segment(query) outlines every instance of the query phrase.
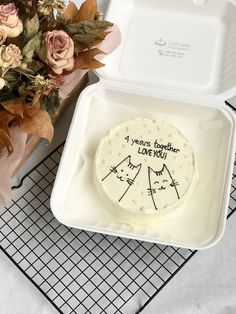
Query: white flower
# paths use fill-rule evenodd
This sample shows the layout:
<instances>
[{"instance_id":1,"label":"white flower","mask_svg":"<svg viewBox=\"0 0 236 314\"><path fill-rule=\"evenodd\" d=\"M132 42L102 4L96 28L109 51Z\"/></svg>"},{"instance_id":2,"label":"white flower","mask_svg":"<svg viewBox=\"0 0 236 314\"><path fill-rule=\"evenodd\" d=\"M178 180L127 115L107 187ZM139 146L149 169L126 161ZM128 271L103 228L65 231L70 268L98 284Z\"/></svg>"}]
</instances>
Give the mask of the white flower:
<instances>
[{"instance_id":1,"label":"white flower","mask_svg":"<svg viewBox=\"0 0 236 314\"><path fill-rule=\"evenodd\" d=\"M0 26L6 33L8 37L13 38L18 36L23 30L23 25L21 20L19 19L17 9L14 3L10 3L6 5L0 5Z\"/></svg>"},{"instance_id":2,"label":"white flower","mask_svg":"<svg viewBox=\"0 0 236 314\"><path fill-rule=\"evenodd\" d=\"M5 68L15 68L21 65L22 56L21 51L16 45L12 44L11 44L7 46L1 46L0 49L0 67Z\"/></svg>"},{"instance_id":3,"label":"white flower","mask_svg":"<svg viewBox=\"0 0 236 314\"><path fill-rule=\"evenodd\" d=\"M4 29L0 27L0 45L2 45L5 41L7 39L7 35Z\"/></svg>"},{"instance_id":4,"label":"white flower","mask_svg":"<svg viewBox=\"0 0 236 314\"><path fill-rule=\"evenodd\" d=\"M0 90L2 90L4 88L5 84L5 80L2 78L0 78Z\"/></svg>"}]
</instances>

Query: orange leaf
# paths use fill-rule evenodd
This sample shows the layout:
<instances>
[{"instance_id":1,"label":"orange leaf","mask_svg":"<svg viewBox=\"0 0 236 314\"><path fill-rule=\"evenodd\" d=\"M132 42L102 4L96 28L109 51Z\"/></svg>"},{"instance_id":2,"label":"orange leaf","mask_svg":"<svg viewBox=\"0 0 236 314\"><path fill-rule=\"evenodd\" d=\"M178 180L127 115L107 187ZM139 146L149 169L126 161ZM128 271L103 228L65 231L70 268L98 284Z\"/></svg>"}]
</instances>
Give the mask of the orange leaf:
<instances>
[{"instance_id":1,"label":"orange leaf","mask_svg":"<svg viewBox=\"0 0 236 314\"><path fill-rule=\"evenodd\" d=\"M1 104L4 108L6 110L12 114L14 115L18 115L22 117L23 117L24 107L23 99L21 98L16 98L2 102L1 103Z\"/></svg>"},{"instance_id":2,"label":"orange leaf","mask_svg":"<svg viewBox=\"0 0 236 314\"><path fill-rule=\"evenodd\" d=\"M70 20L71 22L75 22L76 20L77 15L79 10L78 10L76 5L72 2L70 2L69 5L68 5L63 13L63 17L67 20Z\"/></svg>"},{"instance_id":3,"label":"orange leaf","mask_svg":"<svg viewBox=\"0 0 236 314\"><path fill-rule=\"evenodd\" d=\"M75 58L75 64L73 70L73 71L79 68L82 69L95 69L100 68L104 66L105 65L94 58L94 57L99 54L105 54L104 52L97 48L93 48L85 51L80 52Z\"/></svg>"},{"instance_id":4,"label":"orange leaf","mask_svg":"<svg viewBox=\"0 0 236 314\"><path fill-rule=\"evenodd\" d=\"M85 0L85 1L81 6L78 12L76 17L76 21L74 22L78 22L88 20L94 20L95 17L97 13L97 1L95 0Z\"/></svg>"},{"instance_id":5,"label":"orange leaf","mask_svg":"<svg viewBox=\"0 0 236 314\"><path fill-rule=\"evenodd\" d=\"M24 112L24 117L20 125L21 129L25 132L31 134L36 135L42 138L46 138L50 143L53 137L54 130L51 119L47 111L34 107L29 107L31 108L27 108Z\"/></svg>"},{"instance_id":6,"label":"orange leaf","mask_svg":"<svg viewBox=\"0 0 236 314\"><path fill-rule=\"evenodd\" d=\"M9 135L10 135L9 128L9 123L16 117L10 113L6 111L2 111L4 112L0 112L0 131L1 129L3 130Z\"/></svg>"},{"instance_id":7,"label":"orange leaf","mask_svg":"<svg viewBox=\"0 0 236 314\"><path fill-rule=\"evenodd\" d=\"M13 151L13 147L9 136L5 130L1 129L0 130L0 152L5 146L7 150L9 155L11 155Z\"/></svg>"},{"instance_id":8,"label":"orange leaf","mask_svg":"<svg viewBox=\"0 0 236 314\"><path fill-rule=\"evenodd\" d=\"M79 10L75 4L76 3L70 2L63 13L63 17L67 20L72 21L70 22L74 23L87 20L94 20L95 17L97 13L97 1L95 0L85 0L83 4L81 6Z\"/></svg>"}]
</instances>

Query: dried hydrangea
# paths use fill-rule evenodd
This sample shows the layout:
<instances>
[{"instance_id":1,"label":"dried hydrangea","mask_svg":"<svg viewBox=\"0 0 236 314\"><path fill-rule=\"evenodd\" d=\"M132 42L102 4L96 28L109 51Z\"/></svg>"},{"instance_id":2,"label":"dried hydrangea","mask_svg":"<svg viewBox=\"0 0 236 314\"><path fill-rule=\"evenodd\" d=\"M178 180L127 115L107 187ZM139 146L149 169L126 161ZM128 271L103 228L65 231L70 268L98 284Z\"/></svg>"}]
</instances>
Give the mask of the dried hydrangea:
<instances>
[{"instance_id":1,"label":"dried hydrangea","mask_svg":"<svg viewBox=\"0 0 236 314\"><path fill-rule=\"evenodd\" d=\"M40 13L46 16L50 15L51 14L53 10L55 10L59 12L62 12L65 8L65 4L63 0L39 0L38 3L38 9Z\"/></svg>"}]
</instances>

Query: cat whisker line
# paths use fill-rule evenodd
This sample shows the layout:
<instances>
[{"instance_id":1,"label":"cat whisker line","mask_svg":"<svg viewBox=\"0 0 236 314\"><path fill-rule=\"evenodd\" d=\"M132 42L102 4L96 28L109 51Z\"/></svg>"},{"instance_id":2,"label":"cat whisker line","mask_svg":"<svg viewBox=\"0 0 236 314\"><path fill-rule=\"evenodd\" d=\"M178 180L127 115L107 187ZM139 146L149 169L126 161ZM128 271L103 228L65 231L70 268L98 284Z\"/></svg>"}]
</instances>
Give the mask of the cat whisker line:
<instances>
[{"instance_id":1,"label":"cat whisker line","mask_svg":"<svg viewBox=\"0 0 236 314\"><path fill-rule=\"evenodd\" d=\"M129 165L128 163L128 167L133 170L135 168L133 164L132 166L131 162Z\"/></svg>"},{"instance_id":2,"label":"cat whisker line","mask_svg":"<svg viewBox=\"0 0 236 314\"><path fill-rule=\"evenodd\" d=\"M117 168L112 166L110 169L111 172L115 173L119 172L117 170Z\"/></svg>"},{"instance_id":3,"label":"cat whisker line","mask_svg":"<svg viewBox=\"0 0 236 314\"><path fill-rule=\"evenodd\" d=\"M156 191L157 190L153 189L148 188L147 191L148 189L148 196L150 196L156 193Z\"/></svg>"},{"instance_id":4,"label":"cat whisker line","mask_svg":"<svg viewBox=\"0 0 236 314\"><path fill-rule=\"evenodd\" d=\"M130 185L133 185L135 181L136 180L131 179L127 179L127 183Z\"/></svg>"}]
</instances>

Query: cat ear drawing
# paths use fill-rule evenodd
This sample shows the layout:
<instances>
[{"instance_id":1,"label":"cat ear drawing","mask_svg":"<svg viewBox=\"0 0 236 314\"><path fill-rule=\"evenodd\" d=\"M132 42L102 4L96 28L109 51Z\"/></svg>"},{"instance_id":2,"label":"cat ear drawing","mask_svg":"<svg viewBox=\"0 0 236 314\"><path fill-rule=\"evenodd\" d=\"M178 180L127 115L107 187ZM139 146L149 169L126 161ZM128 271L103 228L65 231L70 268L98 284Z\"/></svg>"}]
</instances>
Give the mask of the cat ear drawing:
<instances>
[{"instance_id":1,"label":"cat ear drawing","mask_svg":"<svg viewBox=\"0 0 236 314\"><path fill-rule=\"evenodd\" d=\"M109 183L115 185L117 190L117 194L118 194L122 195L118 198L119 203L122 200L129 190L134 184L137 177L142 167L142 164L134 165L131 160L132 159L130 155L129 155L116 165L115 166L111 166L110 170L106 176L101 180L103 181L109 179Z\"/></svg>"},{"instance_id":2,"label":"cat ear drawing","mask_svg":"<svg viewBox=\"0 0 236 314\"><path fill-rule=\"evenodd\" d=\"M158 200L160 197L163 201L165 198L168 202L168 198L170 197L170 193L169 189L174 192L178 200L180 198L179 193L177 187L179 185L178 183L173 177L167 166L164 163L163 166L161 170L160 171L156 171L154 170L150 167L148 167L148 178L149 186L147 190L148 190L148 196L151 196L154 206L154 207L157 211L158 208L157 203L158 205Z\"/></svg>"}]
</instances>

